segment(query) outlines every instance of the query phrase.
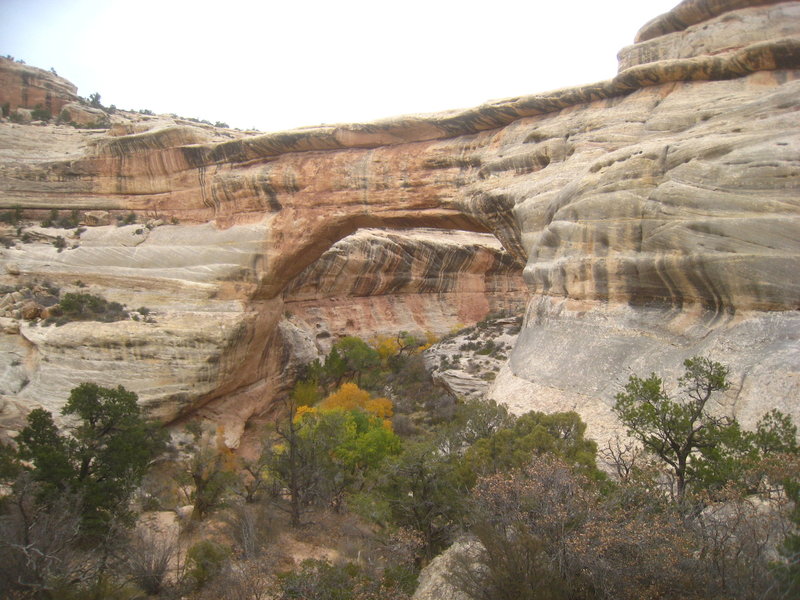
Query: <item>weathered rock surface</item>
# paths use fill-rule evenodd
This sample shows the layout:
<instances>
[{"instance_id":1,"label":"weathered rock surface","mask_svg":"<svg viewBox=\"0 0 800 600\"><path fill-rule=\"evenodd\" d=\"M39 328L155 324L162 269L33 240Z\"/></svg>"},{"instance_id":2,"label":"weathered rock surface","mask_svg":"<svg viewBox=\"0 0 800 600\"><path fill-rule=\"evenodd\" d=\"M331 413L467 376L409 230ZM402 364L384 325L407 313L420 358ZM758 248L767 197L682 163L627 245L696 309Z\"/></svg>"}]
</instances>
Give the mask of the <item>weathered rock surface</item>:
<instances>
[{"instance_id":1,"label":"weathered rock surface","mask_svg":"<svg viewBox=\"0 0 800 600\"><path fill-rule=\"evenodd\" d=\"M683 31L692 25L696 25L724 14L751 7L759 7L783 3L785 0L684 0L670 11L656 17L643 26L637 34L635 40L637 42L642 42L671 33Z\"/></svg>"},{"instance_id":2,"label":"weathered rock surface","mask_svg":"<svg viewBox=\"0 0 800 600\"><path fill-rule=\"evenodd\" d=\"M420 573L418 586L411 600L469 600L469 595L459 590L458 585L454 578L454 574L475 559L471 558L479 549L478 542L468 540L464 540L455 543L441 554L433 559Z\"/></svg>"},{"instance_id":3,"label":"weathered rock surface","mask_svg":"<svg viewBox=\"0 0 800 600\"><path fill-rule=\"evenodd\" d=\"M526 322L508 366L498 377L493 393L519 408L576 409L589 419L608 414L611 397L633 368L674 373L685 356L703 351L732 365L736 386L727 402L743 418L778 405L800 418L797 314L800 254L800 54L797 2L688 0L644 28L637 44L622 51L621 71L613 80L554 92L499 101L463 111L259 135L216 129L177 119L116 113L109 131L3 124L0 128L0 207L22 206L29 218L40 218L52 208L106 211L113 217L135 211L141 220L180 221L176 226L93 227L63 253L43 243L24 244L2 251L7 267L0 283L13 285L47 277L64 286L79 279L111 300L154 308L156 323L71 324L57 330L21 324L29 384L14 397L32 403L56 403L71 383L88 379L130 385L160 416L170 419L200 407L213 417L238 421L268 405L295 355L315 352L317 323L330 334L374 328L381 316L408 329L490 311L492 300L474 297L508 293L518 285L504 265L522 262L529 301ZM494 234L508 255L477 249L468 261L444 235L438 251L418 239L360 234L346 242L348 259L336 243L364 228L410 229L423 227ZM464 276L425 275L439 268ZM293 317L279 326L288 303ZM121 350L127 340L143 351Z\"/></svg>"},{"instance_id":4,"label":"weathered rock surface","mask_svg":"<svg viewBox=\"0 0 800 600\"><path fill-rule=\"evenodd\" d=\"M21 107L33 109L39 107L46 110L53 116L57 116L64 106L71 103L78 102L77 87L70 82L52 73L39 68L20 63L5 57L0 57L0 105L7 105L12 112Z\"/></svg>"},{"instance_id":5,"label":"weathered rock surface","mask_svg":"<svg viewBox=\"0 0 800 600\"><path fill-rule=\"evenodd\" d=\"M325 350L330 342L343 335L355 335L369 338L379 335L394 335L403 330L419 335L430 332L440 335L481 319L490 313L508 310L521 315L527 299L527 289L521 277L522 266L504 250L496 238L489 234L421 229L397 231L363 229L335 244L317 261L304 270L285 290L283 296L286 311L292 315L292 321L311 331Z\"/></svg>"},{"instance_id":6,"label":"weathered rock surface","mask_svg":"<svg viewBox=\"0 0 800 600\"><path fill-rule=\"evenodd\" d=\"M637 43L621 50L618 55L620 73L635 66L667 60L684 59L705 55L729 54L754 44L761 44L767 41L774 43L800 35L800 8L793 3L776 0L764 0L759 2L734 0L714 1L701 0L682 3L672 12L655 19L641 29L637 37Z\"/></svg>"},{"instance_id":7,"label":"weathered rock surface","mask_svg":"<svg viewBox=\"0 0 800 600\"><path fill-rule=\"evenodd\" d=\"M652 371L661 374L672 392L679 376L683 374L683 359L695 355L709 356L731 367L731 389L715 400L712 409L717 412L736 416L745 427L752 427L763 413L772 407L797 416L800 393L799 359L800 314L796 311L740 311L735 314L718 314L698 308L694 314L684 309L655 306L640 306L543 298L532 303L508 365L499 372L490 396L508 404L514 413L524 412L534 406L543 411L576 410L588 424L587 435L603 440L618 431L619 426L610 408L615 393L621 390L630 374L649 375Z\"/></svg>"},{"instance_id":8,"label":"weathered rock surface","mask_svg":"<svg viewBox=\"0 0 800 600\"><path fill-rule=\"evenodd\" d=\"M58 114L58 117L62 120L69 123L73 123L79 126L89 126L93 128L108 127L111 121L110 116L103 110L82 104L78 102L72 102L64 106Z\"/></svg>"},{"instance_id":9,"label":"weathered rock surface","mask_svg":"<svg viewBox=\"0 0 800 600\"><path fill-rule=\"evenodd\" d=\"M136 391L152 415L169 422L203 406L200 414L224 425L231 444L235 443L247 419L268 407L276 395L287 389L293 368L316 358L336 336L356 333L365 337L405 329L443 334L459 324L482 318L489 310L524 306L525 291L519 267L492 236L458 233L364 231L339 243L289 288L284 299L244 302L255 290L251 273L266 234L265 223L219 229L211 225L167 225L151 228L140 224L90 227L76 238L74 230L26 225L22 231L36 241L7 248L4 256L15 269L6 278L17 285L0 298L1 313L24 318L22 310L32 299L50 305L56 298L40 296L22 282L41 280L65 292L88 293L125 304L132 311L145 306L150 318L119 323L72 322L58 327L34 322L16 328L26 346L24 365L17 350L0 356L7 373L0 377L0 393L12 394L18 404L43 405L55 413L72 387L85 380L108 381ZM51 242L59 236L69 238L71 246L60 252ZM400 260L392 275L374 267ZM21 415L14 409L7 425L16 426ZM232 386L226 394L216 394L220 381ZM253 344L263 345L259 354L250 354ZM280 316L292 312L291 321Z\"/></svg>"},{"instance_id":10,"label":"weathered rock surface","mask_svg":"<svg viewBox=\"0 0 800 600\"><path fill-rule=\"evenodd\" d=\"M436 383L441 385L456 397L464 399L484 399L498 373L505 365L508 359L508 355L515 345L519 334L522 317L505 317L501 315L491 315L473 326L466 328L446 337L424 352L425 364Z\"/></svg>"}]
</instances>

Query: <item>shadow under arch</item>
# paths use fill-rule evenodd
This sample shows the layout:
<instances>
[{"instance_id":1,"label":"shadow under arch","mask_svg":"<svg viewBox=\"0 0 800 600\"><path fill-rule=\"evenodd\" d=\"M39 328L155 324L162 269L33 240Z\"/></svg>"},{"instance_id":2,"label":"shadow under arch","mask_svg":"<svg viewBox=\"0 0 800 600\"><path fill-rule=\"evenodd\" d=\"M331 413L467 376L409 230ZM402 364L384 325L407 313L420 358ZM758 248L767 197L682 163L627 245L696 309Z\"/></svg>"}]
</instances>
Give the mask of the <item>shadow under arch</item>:
<instances>
[{"instance_id":1,"label":"shadow under arch","mask_svg":"<svg viewBox=\"0 0 800 600\"><path fill-rule=\"evenodd\" d=\"M491 234L497 233L475 217L453 209L435 208L437 209L387 211L371 214L344 215L340 217L332 217L324 215L315 215L310 219L298 220L295 227L284 227L268 245L266 266L253 295L253 300L266 300L278 297L295 278L316 261L336 243L362 229L370 228L396 230L423 228Z\"/></svg>"}]
</instances>

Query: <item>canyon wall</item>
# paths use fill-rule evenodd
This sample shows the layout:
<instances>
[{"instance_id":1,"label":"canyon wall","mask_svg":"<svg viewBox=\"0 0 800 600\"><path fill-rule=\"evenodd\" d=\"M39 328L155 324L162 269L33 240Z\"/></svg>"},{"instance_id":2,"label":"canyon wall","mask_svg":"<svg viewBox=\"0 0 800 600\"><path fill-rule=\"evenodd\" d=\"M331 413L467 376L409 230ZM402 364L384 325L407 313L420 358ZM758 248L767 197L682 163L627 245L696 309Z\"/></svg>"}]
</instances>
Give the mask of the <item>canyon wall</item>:
<instances>
[{"instance_id":1,"label":"canyon wall","mask_svg":"<svg viewBox=\"0 0 800 600\"><path fill-rule=\"evenodd\" d=\"M47 72L42 69L19 62L9 57L0 57L0 105L4 105L4 110L15 111L19 108L33 109L38 108L48 111L52 115L57 115L66 105L80 101L77 95L77 87L65 79L57 76L54 72Z\"/></svg>"},{"instance_id":2,"label":"canyon wall","mask_svg":"<svg viewBox=\"0 0 800 600\"><path fill-rule=\"evenodd\" d=\"M494 311L526 305L524 329L490 393L519 410L578 410L590 423L590 432L601 438L616 428L608 406L630 372L679 374L681 359L699 352L731 365L734 385L720 406L750 424L763 411L776 406L800 419L800 276L800 2L689 0L643 27L635 44L620 51L620 72L614 79L576 88L494 102L463 111L260 135L219 129L172 117L114 113L106 130L0 123L0 208L21 207L26 218L42 218L52 209L94 211L108 219L136 212L139 225L90 227L61 251L47 241L72 233L26 226L36 237L30 244L15 240L2 252L7 289L44 282L99 293L111 300L150 308L154 322L72 323L52 328L10 315L2 319L2 422L11 428L31 406L59 407L71 385L85 380L126 385L159 417L171 422L193 412L226 422L234 439L248 417L268 408L294 366L326 349L326 339L345 333L372 334L403 329L441 333Z\"/></svg>"}]
</instances>

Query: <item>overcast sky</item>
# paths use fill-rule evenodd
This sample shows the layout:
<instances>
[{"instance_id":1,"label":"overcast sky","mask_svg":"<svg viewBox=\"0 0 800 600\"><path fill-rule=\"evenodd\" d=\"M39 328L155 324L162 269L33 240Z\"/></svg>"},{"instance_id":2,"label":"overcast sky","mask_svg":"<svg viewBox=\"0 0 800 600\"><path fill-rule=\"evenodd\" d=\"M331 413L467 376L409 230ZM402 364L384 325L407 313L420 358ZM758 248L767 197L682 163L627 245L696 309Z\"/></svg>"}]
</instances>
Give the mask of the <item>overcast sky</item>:
<instances>
[{"instance_id":1,"label":"overcast sky","mask_svg":"<svg viewBox=\"0 0 800 600\"><path fill-rule=\"evenodd\" d=\"M406 0L391 3L372 0L290 1L246 0L0 0L0 53L58 73L74 83L83 97L98 91L104 104L126 109L147 109L268 131L325 123L362 122L391 116L475 106L487 100L535 93L612 78L616 73L616 52L633 41L636 32L645 22L675 6L679 0L483 0Z\"/></svg>"}]
</instances>

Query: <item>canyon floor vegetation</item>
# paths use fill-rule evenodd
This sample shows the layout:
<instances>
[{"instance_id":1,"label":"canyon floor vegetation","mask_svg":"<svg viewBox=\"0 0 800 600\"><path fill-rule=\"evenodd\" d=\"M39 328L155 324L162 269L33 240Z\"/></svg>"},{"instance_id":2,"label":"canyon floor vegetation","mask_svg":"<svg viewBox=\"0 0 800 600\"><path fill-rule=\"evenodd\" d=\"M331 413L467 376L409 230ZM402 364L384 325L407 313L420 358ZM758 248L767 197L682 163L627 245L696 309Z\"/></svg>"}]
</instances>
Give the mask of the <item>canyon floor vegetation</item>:
<instances>
[{"instance_id":1,"label":"canyon floor vegetation","mask_svg":"<svg viewBox=\"0 0 800 600\"><path fill-rule=\"evenodd\" d=\"M433 341L403 334L366 341L351 336L338 340L326 358L305 366L277 416L249 435L259 443L237 452L225 446L223 432L194 422L171 433L144 418L132 392L85 383L73 389L62 413L70 427L59 429L49 411L34 409L13 444L0 446L0 475L5 486L0 519L0 594L9 598L179 598L359 600L412 597L420 570L458 541L461 549L449 578L452 589L474 600L529 599L710 598L727 599L794 598L800 591L800 461L794 423L776 410L764 416L754 431L744 431L736 420L711 413L708 401L728 386L728 369L704 357L687 358L676 396L668 394L659 376L631 377L613 407L629 435L600 448L584 436L586 426L575 412L513 414L490 400L458 400L433 383L422 356Z\"/></svg>"}]
</instances>

